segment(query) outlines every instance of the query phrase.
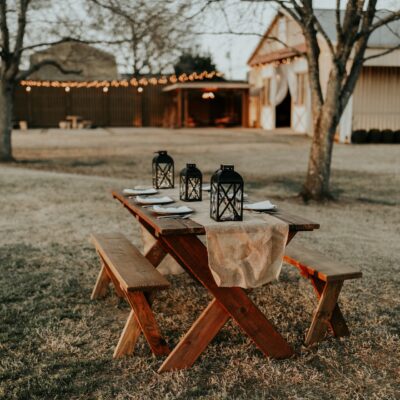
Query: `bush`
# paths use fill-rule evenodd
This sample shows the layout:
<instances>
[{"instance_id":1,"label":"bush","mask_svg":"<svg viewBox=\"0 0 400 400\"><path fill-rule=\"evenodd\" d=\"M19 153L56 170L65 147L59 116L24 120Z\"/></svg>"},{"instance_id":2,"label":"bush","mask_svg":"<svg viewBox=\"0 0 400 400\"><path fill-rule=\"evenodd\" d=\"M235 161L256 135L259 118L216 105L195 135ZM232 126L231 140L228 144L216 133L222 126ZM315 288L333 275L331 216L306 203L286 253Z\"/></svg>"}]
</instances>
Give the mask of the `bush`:
<instances>
[{"instance_id":1,"label":"bush","mask_svg":"<svg viewBox=\"0 0 400 400\"><path fill-rule=\"evenodd\" d=\"M368 139L368 134L366 130L356 130L352 132L351 138L351 142L356 144L367 143Z\"/></svg>"},{"instance_id":2,"label":"bush","mask_svg":"<svg viewBox=\"0 0 400 400\"><path fill-rule=\"evenodd\" d=\"M400 130L397 130L394 135L394 142L396 143L400 143Z\"/></svg>"},{"instance_id":3,"label":"bush","mask_svg":"<svg viewBox=\"0 0 400 400\"><path fill-rule=\"evenodd\" d=\"M382 141L382 134L380 130L376 129L370 129L368 133L368 141L371 143L381 143Z\"/></svg>"},{"instance_id":4,"label":"bush","mask_svg":"<svg viewBox=\"0 0 400 400\"><path fill-rule=\"evenodd\" d=\"M382 142L387 144L391 143L395 143L395 132L389 129L387 129L382 131Z\"/></svg>"}]
</instances>

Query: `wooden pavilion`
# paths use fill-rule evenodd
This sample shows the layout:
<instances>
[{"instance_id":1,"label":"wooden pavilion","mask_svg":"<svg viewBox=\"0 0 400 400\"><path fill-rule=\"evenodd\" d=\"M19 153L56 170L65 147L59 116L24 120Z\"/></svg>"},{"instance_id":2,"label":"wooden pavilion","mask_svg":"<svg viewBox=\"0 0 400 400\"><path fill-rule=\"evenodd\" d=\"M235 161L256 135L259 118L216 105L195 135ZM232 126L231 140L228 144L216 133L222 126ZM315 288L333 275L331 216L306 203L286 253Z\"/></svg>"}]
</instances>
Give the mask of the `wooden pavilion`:
<instances>
[{"instance_id":1,"label":"wooden pavilion","mask_svg":"<svg viewBox=\"0 0 400 400\"><path fill-rule=\"evenodd\" d=\"M165 125L178 128L183 127L194 127L215 126L219 127L238 126L248 127L248 111L249 107L248 100L249 85L245 82L209 81L207 82L192 82L178 83L166 86L162 91L171 94L172 98L166 110L166 118Z\"/></svg>"}]
</instances>

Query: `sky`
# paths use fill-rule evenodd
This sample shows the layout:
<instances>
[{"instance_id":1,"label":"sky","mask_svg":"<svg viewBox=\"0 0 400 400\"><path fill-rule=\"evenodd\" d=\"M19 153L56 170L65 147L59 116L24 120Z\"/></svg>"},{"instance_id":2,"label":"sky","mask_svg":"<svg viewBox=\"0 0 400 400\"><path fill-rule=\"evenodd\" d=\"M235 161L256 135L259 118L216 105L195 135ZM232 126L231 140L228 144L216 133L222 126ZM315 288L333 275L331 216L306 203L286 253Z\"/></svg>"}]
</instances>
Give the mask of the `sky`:
<instances>
[{"instance_id":1,"label":"sky","mask_svg":"<svg viewBox=\"0 0 400 400\"><path fill-rule=\"evenodd\" d=\"M245 80L248 70L247 61L276 13L276 7L261 1L231 0L225 0L214 3L205 9L196 19L196 34L197 47L205 54L210 53L219 71L223 72L227 79ZM53 6L55 14L71 13L82 21L87 20L87 8L83 6L85 0L72 0L60 3L47 0ZM400 0L381 0L377 2L380 8L399 9ZM314 0L314 7L319 8L334 8L337 0ZM198 7L205 3L205 0L197 0L193 3ZM220 34L228 31L237 33L235 34ZM52 22L46 17L45 25ZM122 55L119 60L116 53L117 61L122 62ZM342 0L342 6L346 5L346 1ZM27 66L28 60L23 63ZM123 71L120 67L120 72L128 72Z\"/></svg>"}]
</instances>

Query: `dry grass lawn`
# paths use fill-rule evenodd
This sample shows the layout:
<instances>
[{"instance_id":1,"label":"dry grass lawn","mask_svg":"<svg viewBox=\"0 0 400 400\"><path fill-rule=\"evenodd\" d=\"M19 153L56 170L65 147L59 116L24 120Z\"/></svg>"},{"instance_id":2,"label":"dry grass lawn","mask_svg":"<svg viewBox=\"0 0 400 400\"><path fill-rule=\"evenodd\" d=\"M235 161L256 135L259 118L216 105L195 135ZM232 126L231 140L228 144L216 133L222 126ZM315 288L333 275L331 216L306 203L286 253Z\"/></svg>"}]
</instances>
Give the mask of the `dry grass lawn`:
<instances>
[{"instance_id":1,"label":"dry grass lawn","mask_svg":"<svg viewBox=\"0 0 400 400\"><path fill-rule=\"evenodd\" d=\"M399 283L400 225L400 172L399 147L393 145L335 146L332 185L338 201L322 205L301 203L295 196L299 190L305 173L310 142L307 138L245 130L210 130L111 129L82 132L32 131L14 134L15 155L20 161L14 165L0 166L0 398L9 399L243 399L400 399L400 317ZM226 325L192 369L158 375L156 371L161 361L152 357L144 339L140 338L135 356L113 361L112 353L128 313L128 307L111 295L102 301L90 301L89 297L99 266L88 236L93 231L122 231L140 245L138 226L126 210L110 198L108 189L150 182L150 161L152 152L163 148L170 149L179 167L186 161L195 161L208 176L221 162L232 162L245 178L247 191L256 196L271 198L280 206L322 223L320 231L298 234L297 240L362 269L364 276L362 280L346 282L341 297L341 305L352 332L351 337L339 340L329 337L318 346L308 349L302 344L315 302L311 287L291 266L284 266L280 281L253 291L252 298L295 348L296 356L288 360L279 361L266 359L233 324ZM155 305L159 323L169 342L175 344L208 302L208 295L186 275L171 277L172 289L161 293Z\"/></svg>"}]
</instances>

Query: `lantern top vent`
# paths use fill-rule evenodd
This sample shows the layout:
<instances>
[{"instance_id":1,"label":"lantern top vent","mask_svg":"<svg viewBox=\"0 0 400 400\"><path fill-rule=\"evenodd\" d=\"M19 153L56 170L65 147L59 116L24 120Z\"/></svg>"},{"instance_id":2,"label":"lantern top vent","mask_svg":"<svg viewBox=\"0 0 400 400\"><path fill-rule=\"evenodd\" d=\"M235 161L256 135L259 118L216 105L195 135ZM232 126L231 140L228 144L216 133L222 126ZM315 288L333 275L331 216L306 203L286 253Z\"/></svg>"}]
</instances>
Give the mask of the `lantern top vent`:
<instances>
[{"instance_id":1,"label":"lantern top vent","mask_svg":"<svg viewBox=\"0 0 400 400\"><path fill-rule=\"evenodd\" d=\"M169 156L166 150L160 150L154 153L157 154L154 156L153 161L153 162L162 163L173 163L173 159Z\"/></svg>"},{"instance_id":2,"label":"lantern top vent","mask_svg":"<svg viewBox=\"0 0 400 400\"><path fill-rule=\"evenodd\" d=\"M225 182L234 183L243 183L243 179L239 173L237 173L234 169L234 165L221 165L220 169L216 171L212 177L212 181L216 182L216 183L220 182L221 183Z\"/></svg>"}]
</instances>

